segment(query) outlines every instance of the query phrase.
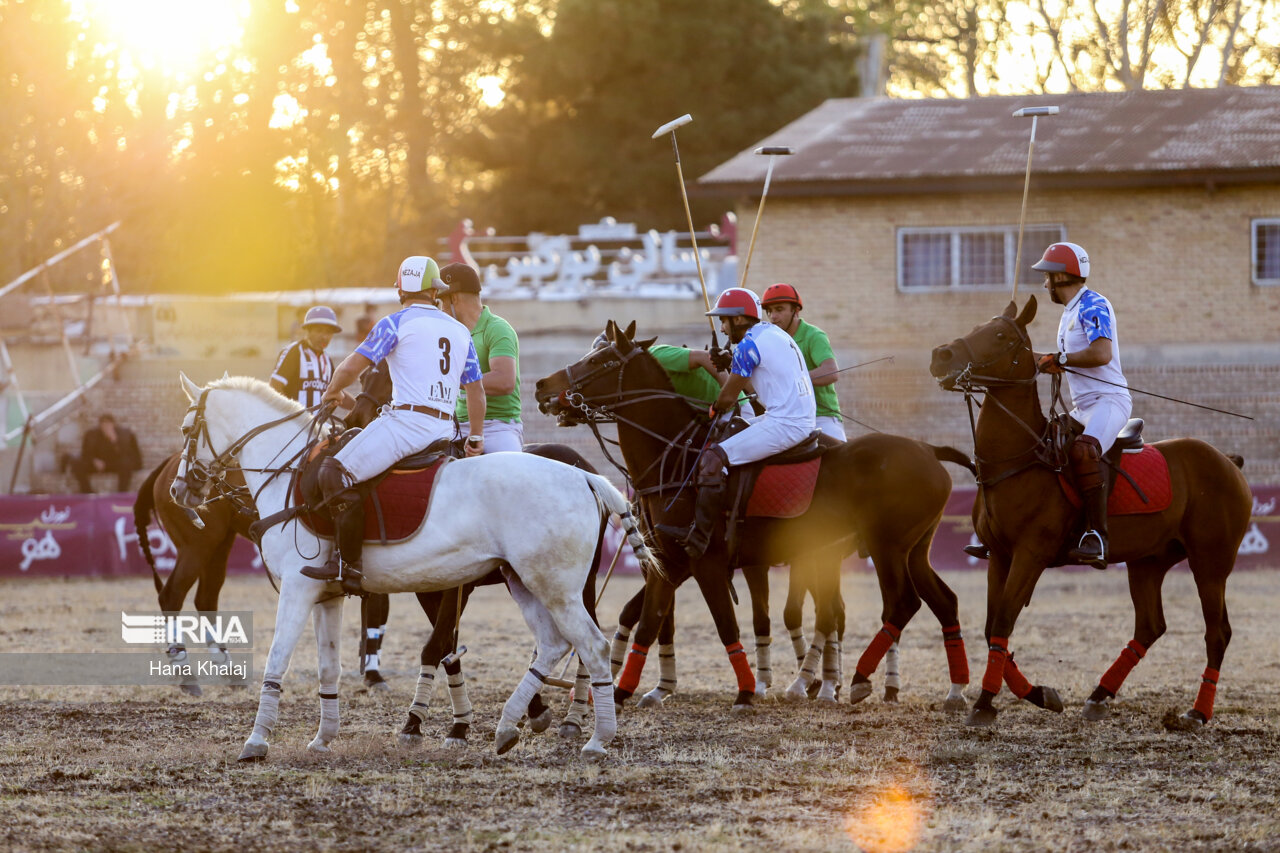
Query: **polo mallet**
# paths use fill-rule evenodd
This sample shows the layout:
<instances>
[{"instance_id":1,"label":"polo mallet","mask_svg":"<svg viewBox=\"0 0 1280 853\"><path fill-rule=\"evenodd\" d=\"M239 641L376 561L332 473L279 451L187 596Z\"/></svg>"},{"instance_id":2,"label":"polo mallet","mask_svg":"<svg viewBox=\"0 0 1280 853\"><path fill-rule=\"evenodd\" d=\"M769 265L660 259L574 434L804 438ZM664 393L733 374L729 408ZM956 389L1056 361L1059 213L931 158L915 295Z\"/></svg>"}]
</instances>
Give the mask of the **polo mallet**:
<instances>
[{"instance_id":1,"label":"polo mallet","mask_svg":"<svg viewBox=\"0 0 1280 853\"><path fill-rule=\"evenodd\" d=\"M1032 160L1038 117L1043 116L1057 115L1061 109L1057 106L1043 106L1021 108L1012 113L1012 117L1033 117L1025 174L1018 233L1013 274L1013 299L1016 300L1018 288L1020 271L1020 262L1023 239L1023 231L1028 194Z\"/></svg>"},{"instance_id":2,"label":"polo mallet","mask_svg":"<svg viewBox=\"0 0 1280 853\"><path fill-rule=\"evenodd\" d=\"M707 312L712 310L700 260L700 255L696 241L696 234L693 225L681 163L676 134L676 130L692 121L691 114L686 114L661 126L653 133L651 138L655 139L666 133L670 133L683 203L695 258L695 262ZM719 348L714 319L707 317L712 333L713 347Z\"/></svg>"},{"instance_id":3,"label":"polo mallet","mask_svg":"<svg viewBox=\"0 0 1280 853\"><path fill-rule=\"evenodd\" d=\"M769 159L764 186L750 239L748 253L744 264L739 286L745 288L750 263L771 180L772 174L777 156L794 154L794 148L787 146L768 146L755 149L754 153L758 155L768 155Z\"/></svg>"}]
</instances>

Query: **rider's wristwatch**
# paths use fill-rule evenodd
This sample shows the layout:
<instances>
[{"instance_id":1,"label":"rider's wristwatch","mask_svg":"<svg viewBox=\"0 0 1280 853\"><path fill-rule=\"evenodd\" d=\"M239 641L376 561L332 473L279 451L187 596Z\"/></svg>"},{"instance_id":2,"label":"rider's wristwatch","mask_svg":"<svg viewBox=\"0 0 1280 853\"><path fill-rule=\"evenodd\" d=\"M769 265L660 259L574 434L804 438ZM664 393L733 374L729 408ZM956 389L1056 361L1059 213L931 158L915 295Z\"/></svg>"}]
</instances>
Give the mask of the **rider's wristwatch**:
<instances>
[{"instance_id":1,"label":"rider's wristwatch","mask_svg":"<svg viewBox=\"0 0 1280 853\"><path fill-rule=\"evenodd\" d=\"M1061 351L1057 354L1057 358L1056 360L1059 365L1063 366L1067 366L1067 359L1068 355L1065 351Z\"/></svg>"}]
</instances>

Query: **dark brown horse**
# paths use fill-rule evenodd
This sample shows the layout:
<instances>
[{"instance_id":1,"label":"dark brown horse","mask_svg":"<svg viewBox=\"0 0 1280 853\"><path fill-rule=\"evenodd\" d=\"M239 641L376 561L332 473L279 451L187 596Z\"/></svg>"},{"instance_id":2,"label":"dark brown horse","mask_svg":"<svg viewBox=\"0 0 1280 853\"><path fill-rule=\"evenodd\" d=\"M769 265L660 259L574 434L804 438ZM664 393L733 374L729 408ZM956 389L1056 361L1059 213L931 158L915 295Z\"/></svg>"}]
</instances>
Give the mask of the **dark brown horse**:
<instances>
[{"instance_id":1,"label":"dark brown horse","mask_svg":"<svg viewBox=\"0 0 1280 853\"><path fill-rule=\"evenodd\" d=\"M835 636L839 561L856 550L873 558L882 590L884 626L860 660L850 693L862 698L870 691L861 687L924 600L943 625L952 684L949 704L963 708L962 689L968 679L955 595L932 569L927 555L952 486L938 458L968 461L961 453L900 437L875 433L826 450L809 511L791 519L753 519L739 546L762 564L811 562L827 569L816 579L818 618L811 656L820 656L827 636ZM650 341L634 341L634 324L625 332L611 321L605 332L607 343L567 368L537 382L537 399L543 412L617 422L620 448L650 530L658 523L687 525L693 513L694 493L684 485L710 429L706 419L675 392L662 368L646 349ZM693 576L706 600L739 682L734 708L752 705L754 680L741 645L727 581L729 556L725 542L718 537L704 557L692 562L677 542L658 536L666 577L646 577L643 613L616 692L621 701L633 692L648 648L669 611L676 586Z\"/></svg>"},{"instance_id":2,"label":"dark brown horse","mask_svg":"<svg viewBox=\"0 0 1280 853\"><path fill-rule=\"evenodd\" d=\"M1005 682L1015 695L1051 710L1062 711L1061 699L1052 687L1031 685L1015 664L1007 642L1045 567L1064 563L1065 542L1080 515L1063 493L1047 439L1050 429L1036 390L1036 369L1026 328L1036 314L1036 299L1032 295L1019 315L1014 302L999 316L952 343L933 350L931 373L945 389L987 395L975 428L975 455L979 469L979 492L973 509L975 530L990 550L986 634L990 647L982 693L969 714L969 725L993 725L997 713L992 701ZM1186 558L1197 587L1205 619L1207 664L1193 708L1181 715L1181 725L1197 729L1211 718L1219 670L1231 634L1225 603L1225 583L1250 520L1253 499L1238 464L1206 443L1186 438L1153 443L1167 461L1172 490L1171 506L1161 512L1111 517L1109 555L1111 562L1126 562L1135 616L1134 636L1085 703L1084 717L1101 720L1127 675L1166 628L1160 591L1169 568Z\"/></svg>"}]
</instances>

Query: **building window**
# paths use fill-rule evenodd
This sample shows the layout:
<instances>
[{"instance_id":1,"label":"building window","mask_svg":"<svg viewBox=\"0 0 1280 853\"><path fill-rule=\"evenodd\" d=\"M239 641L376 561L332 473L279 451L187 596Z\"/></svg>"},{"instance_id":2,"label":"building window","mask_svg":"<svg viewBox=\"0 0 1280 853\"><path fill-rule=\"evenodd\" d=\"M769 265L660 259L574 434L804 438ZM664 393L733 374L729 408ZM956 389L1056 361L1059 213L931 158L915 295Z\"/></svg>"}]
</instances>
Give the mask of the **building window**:
<instances>
[{"instance_id":1,"label":"building window","mask_svg":"<svg viewBox=\"0 0 1280 853\"><path fill-rule=\"evenodd\" d=\"M1254 219L1252 223L1252 282L1257 285L1280 285L1280 219Z\"/></svg>"},{"instance_id":2,"label":"building window","mask_svg":"<svg viewBox=\"0 0 1280 853\"><path fill-rule=\"evenodd\" d=\"M897 235L898 289L913 292L956 289L995 290L1012 289L1012 273L1017 249L1018 229L1014 226L933 228L899 228ZM1020 284L1037 284L1043 276L1029 268L1049 245L1065 239L1065 228L1060 225L1034 225L1024 229L1020 277Z\"/></svg>"}]
</instances>

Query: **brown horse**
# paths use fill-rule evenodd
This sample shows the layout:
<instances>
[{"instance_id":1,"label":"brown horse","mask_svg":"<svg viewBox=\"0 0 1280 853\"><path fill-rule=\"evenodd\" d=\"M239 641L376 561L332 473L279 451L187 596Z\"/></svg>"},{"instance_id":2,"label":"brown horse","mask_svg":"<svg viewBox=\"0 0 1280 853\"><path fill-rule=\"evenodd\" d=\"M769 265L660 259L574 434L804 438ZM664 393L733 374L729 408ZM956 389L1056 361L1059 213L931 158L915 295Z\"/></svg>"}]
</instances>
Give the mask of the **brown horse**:
<instances>
[{"instance_id":1,"label":"brown horse","mask_svg":"<svg viewBox=\"0 0 1280 853\"><path fill-rule=\"evenodd\" d=\"M966 722L971 725L992 726L997 715L992 700L1005 682L1016 696L1060 713L1064 706L1053 687L1031 685L1018 669L1007 642L1045 567L1064 563L1064 544L1080 515L1061 489L1049 444L1050 422L1044 415L1036 388L1036 369L1026 328L1036 314L1036 299L1032 295L1019 315L1014 302L999 316L952 343L933 350L931 372L944 389L986 394L974 435L980 487L973 511L975 531L990 550L986 631L990 651L981 693ZM1219 670L1231 634L1225 603L1225 584L1251 517L1252 497L1239 465L1206 443L1186 438L1153 443L1167 460L1173 498L1165 511L1111 517L1109 555L1111 562L1127 562L1130 591L1135 611L1135 635L1085 703L1084 717L1101 720L1128 673L1166 629L1160 589L1167 570L1185 558L1197 586L1205 620L1207 663L1194 706L1180 717L1183 727L1198 728L1211 718Z\"/></svg>"},{"instance_id":2,"label":"brown horse","mask_svg":"<svg viewBox=\"0 0 1280 853\"><path fill-rule=\"evenodd\" d=\"M755 519L742 538L740 551L765 564L806 562L825 569L817 579L818 622L806 669L815 674L827 636L835 636L839 561L856 550L872 557L882 589L884 626L860 659L850 692L855 701L866 696L868 677L924 600L943 625L952 685L949 704L963 708L961 689L968 680L955 595L929 565L929 547L951 490L951 480L938 458L968 462L962 453L896 436L875 433L826 450L809 511L790 519ZM659 522L686 526L693 514L694 493L685 484L711 425L675 392L665 372L647 350L648 341L634 341L634 323L625 332L611 321L605 331L606 342L569 367L536 382L540 410L552 414L571 413L583 419L616 421L620 448L650 530ZM666 577L646 577L643 612L616 693L623 700L635 689L647 651L670 608L676 586L692 576L701 588L739 682L734 708L751 706L755 682L741 645L727 581L730 555L723 539L717 539L704 557L692 562L677 542L658 536Z\"/></svg>"}]
</instances>

